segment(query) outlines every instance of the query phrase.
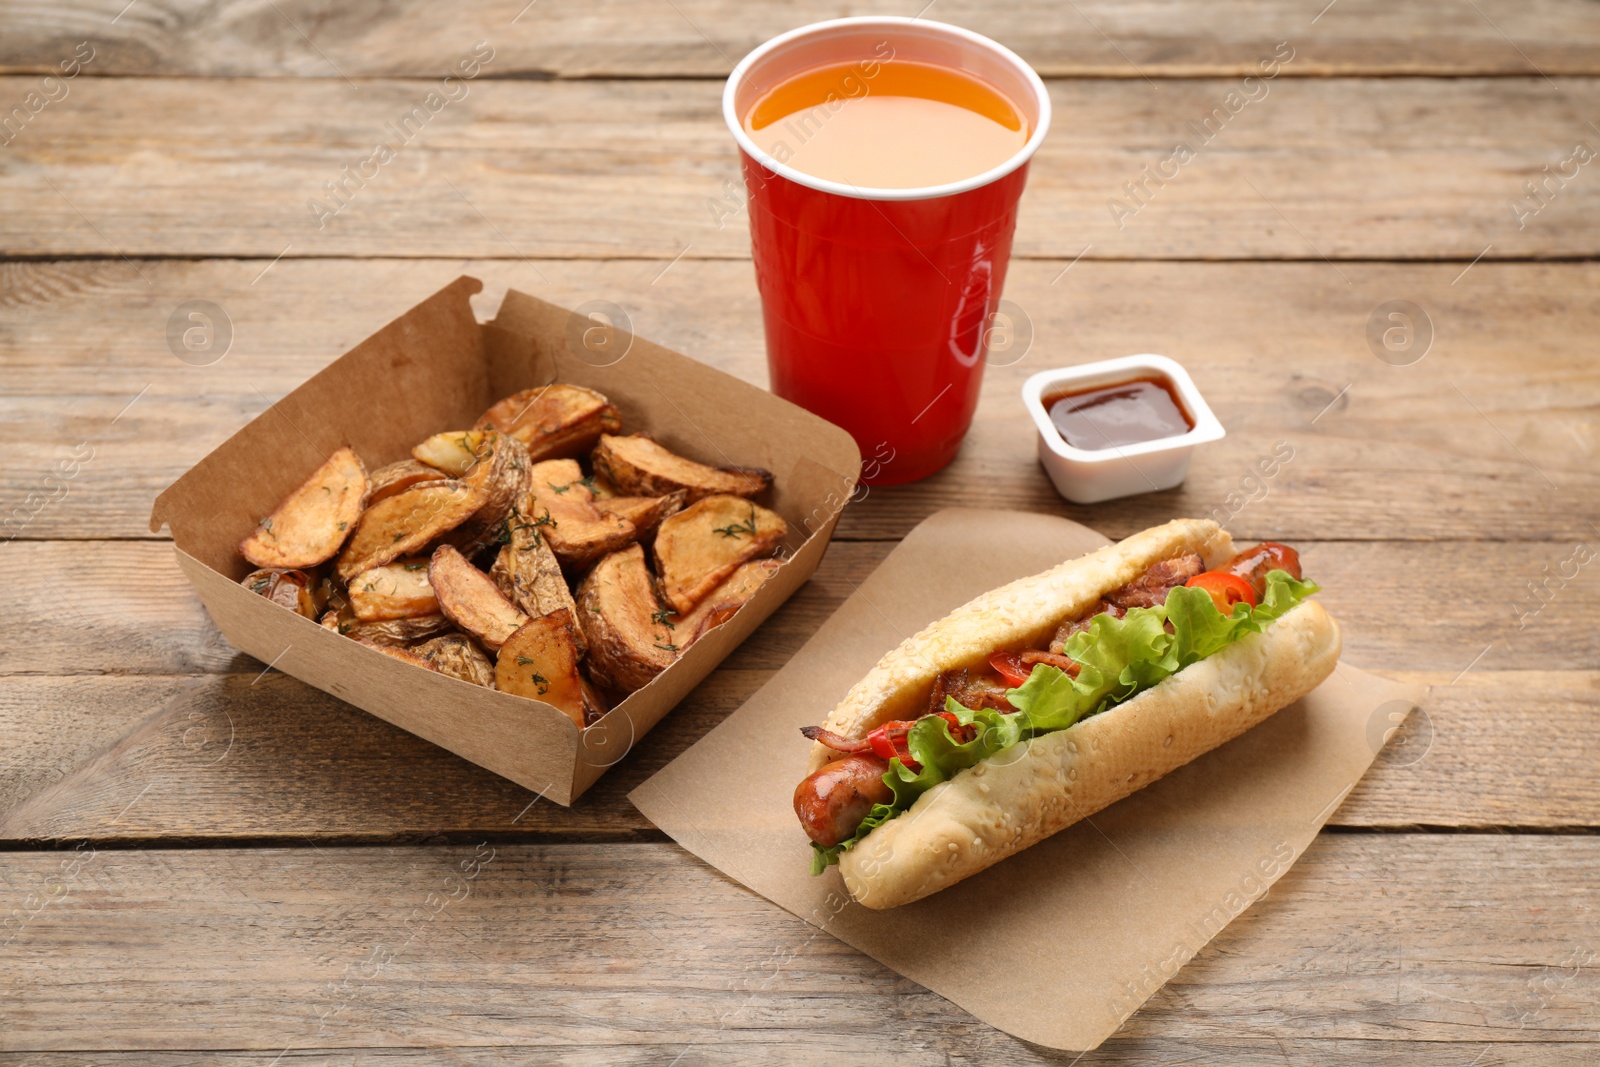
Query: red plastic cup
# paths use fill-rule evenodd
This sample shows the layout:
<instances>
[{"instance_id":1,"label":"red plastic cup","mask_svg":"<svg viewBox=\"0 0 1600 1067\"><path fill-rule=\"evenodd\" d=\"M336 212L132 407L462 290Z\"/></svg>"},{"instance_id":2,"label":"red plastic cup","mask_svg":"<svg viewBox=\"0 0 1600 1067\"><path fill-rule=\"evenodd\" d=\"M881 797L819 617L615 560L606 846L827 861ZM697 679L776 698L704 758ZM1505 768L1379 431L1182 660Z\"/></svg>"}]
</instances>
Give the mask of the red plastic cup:
<instances>
[{"instance_id":1,"label":"red plastic cup","mask_svg":"<svg viewBox=\"0 0 1600 1067\"><path fill-rule=\"evenodd\" d=\"M1051 107L1041 78L1013 52L982 36L948 24L898 17L858 17L819 22L773 38L746 56L730 75L723 96L724 117L741 150L757 279L762 301L772 391L849 430L864 455L862 481L872 485L898 484L929 476L956 456L977 405L991 318L1000 300L1027 164L1048 131ZM863 188L811 176L764 153L744 131L743 120L756 101L782 81L816 66L859 61L870 92L870 63L906 60L961 70L1000 90L1020 108L1031 132L1026 144L1006 163L961 182L907 189Z\"/></svg>"}]
</instances>

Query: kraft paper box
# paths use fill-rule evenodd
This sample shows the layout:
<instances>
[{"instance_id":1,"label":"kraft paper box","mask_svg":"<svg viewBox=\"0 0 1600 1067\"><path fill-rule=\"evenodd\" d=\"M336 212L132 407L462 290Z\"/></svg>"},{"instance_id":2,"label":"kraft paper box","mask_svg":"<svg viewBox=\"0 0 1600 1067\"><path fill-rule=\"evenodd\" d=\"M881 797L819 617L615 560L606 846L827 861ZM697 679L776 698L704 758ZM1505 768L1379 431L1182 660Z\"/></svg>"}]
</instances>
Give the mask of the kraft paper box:
<instances>
[{"instance_id":1,"label":"kraft paper box","mask_svg":"<svg viewBox=\"0 0 1600 1067\"><path fill-rule=\"evenodd\" d=\"M1073 1051L1096 1048L1233 919L1260 900L1301 855L1372 762L1386 737L1422 695L1419 687L1378 678L1343 662L1319 688L1250 731L1072 827L942 892L896 909L876 912L849 901L836 867L817 878L809 874L810 848L791 808L812 747L798 728L819 722L883 653L975 595L1101 547L1106 537L1061 517L1004 511L951 508L918 525L775 677L705 737L629 795L641 812L682 846L741 883L1001 1030L1042 1046Z\"/></svg>"},{"instance_id":2,"label":"kraft paper box","mask_svg":"<svg viewBox=\"0 0 1600 1067\"><path fill-rule=\"evenodd\" d=\"M469 301L483 287L477 279L462 277L360 343L224 442L158 497L152 511L151 530L170 527L179 564L221 632L235 648L566 806L577 798L814 572L859 472L859 453L848 433L767 392L660 346L618 331L594 352L584 345L593 322L533 297L510 290L492 322L479 324ZM409 455L411 447L431 434L470 427L491 403L518 390L555 381L584 385L604 393L620 410L624 432L645 431L678 453L711 465L763 466L776 476L768 504L791 524L783 564L733 619L710 632L650 684L629 696L585 731L549 705L483 688L392 659L255 595L237 582L253 568L236 553L239 542L335 449L348 443L371 470Z\"/></svg>"}]
</instances>

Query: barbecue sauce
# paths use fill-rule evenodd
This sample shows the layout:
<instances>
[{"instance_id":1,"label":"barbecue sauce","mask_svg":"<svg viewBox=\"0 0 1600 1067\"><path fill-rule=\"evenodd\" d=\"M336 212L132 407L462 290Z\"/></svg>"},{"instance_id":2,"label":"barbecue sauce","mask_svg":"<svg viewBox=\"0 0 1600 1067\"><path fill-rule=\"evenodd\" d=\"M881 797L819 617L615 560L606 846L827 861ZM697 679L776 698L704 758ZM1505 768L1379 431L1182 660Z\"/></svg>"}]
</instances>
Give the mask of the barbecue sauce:
<instances>
[{"instance_id":1,"label":"barbecue sauce","mask_svg":"<svg viewBox=\"0 0 1600 1067\"><path fill-rule=\"evenodd\" d=\"M1094 451L1126 446L1182 435L1194 429L1194 421L1183 406L1172 383L1164 377L1147 377L1080 390L1066 390L1047 393L1042 402L1053 424L1067 444L1079 449Z\"/></svg>"}]
</instances>

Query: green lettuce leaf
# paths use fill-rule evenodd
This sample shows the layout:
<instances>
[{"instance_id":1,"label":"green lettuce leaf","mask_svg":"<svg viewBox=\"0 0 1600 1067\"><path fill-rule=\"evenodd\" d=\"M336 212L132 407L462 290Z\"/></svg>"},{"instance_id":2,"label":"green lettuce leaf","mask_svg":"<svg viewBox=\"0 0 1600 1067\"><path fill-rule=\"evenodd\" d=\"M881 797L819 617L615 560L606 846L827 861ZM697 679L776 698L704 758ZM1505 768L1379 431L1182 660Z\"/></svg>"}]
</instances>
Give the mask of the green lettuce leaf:
<instances>
[{"instance_id":1,"label":"green lettuce leaf","mask_svg":"<svg viewBox=\"0 0 1600 1067\"><path fill-rule=\"evenodd\" d=\"M1037 663L1026 682L1005 694L1017 711L1008 714L991 709L969 709L948 697L946 707L962 724L977 726L976 735L968 742L957 741L943 717L929 716L919 720L907 735L908 750L921 769L913 772L898 758L891 760L883 779L894 795L891 803L875 805L852 837L834 846L813 845L812 874L820 874L869 832L910 807L923 793L984 759L1023 741L1070 727L1082 719L1107 710L1277 619L1320 589L1315 583L1296 579L1278 569L1267 575L1265 593L1256 607L1240 603L1226 616L1203 590L1181 586L1171 590L1163 606L1131 609L1121 620L1103 613L1066 643L1065 654L1081 666L1076 679L1056 667Z\"/></svg>"}]
</instances>

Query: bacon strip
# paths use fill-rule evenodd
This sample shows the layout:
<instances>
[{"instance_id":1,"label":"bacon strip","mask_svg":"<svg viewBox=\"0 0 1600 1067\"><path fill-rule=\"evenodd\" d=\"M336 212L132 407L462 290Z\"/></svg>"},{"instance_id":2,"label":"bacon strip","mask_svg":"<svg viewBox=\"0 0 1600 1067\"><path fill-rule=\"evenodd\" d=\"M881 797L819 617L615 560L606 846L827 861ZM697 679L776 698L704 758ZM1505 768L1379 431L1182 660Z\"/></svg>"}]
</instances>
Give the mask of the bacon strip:
<instances>
[{"instance_id":1,"label":"bacon strip","mask_svg":"<svg viewBox=\"0 0 1600 1067\"><path fill-rule=\"evenodd\" d=\"M1135 607L1153 607L1164 604L1171 589L1186 582L1204 570L1203 560L1198 554L1190 553L1156 563L1134 580L1107 594L1079 618L1062 622L1048 646L1051 653L1062 654L1068 640L1077 633L1089 629L1093 618L1101 614L1109 614L1116 618L1124 617L1128 609Z\"/></svg>"},{"instance_id":2,"label":"bacon strip","mask_svg":"<svg viewBox=\"0 0 1600 1067\"><path fill-rule=\"evenodd\" d=\"M1048 651L1028 650L1019 654L1019 661L1025 665L1043 663L1060 669L1071 677L1076 678L1081 668L1079 664L1063 654Z\"/></svg>"},{"instance_id":3,"label":"bacon strip","mask_svg":"<svg viewBox=\"0 0 1600 1067\"><path fill-rule=\"evenodd\" d=\"M1165 603L1168 591L1204 571L1204 563L1198 554L1190 553L1154 564L1137 578L1105 596L1107 600L1121 608L1144 607L1155 607Z\"/></svg>"},{"instance_id":4,"label":"bacon strip","mask_svg":"<svg viewBox=\"0 0 1600 1067\"><path fill-rule=\"evenodd\" d=\"M990 708L1004 713L1016 710L1005 697L1006 687L990 680L972 678L965 668L943 672L939 675L932 690L928 707L924 714L933 714L944 710L946 696L955 699L957 703L973 709Z\"/></svg>"},{"instance_id":5,"label":"bacon strip","mask_svg":"<svg viewBox=\"0 0 1600 1067\"><path fill-rule=\"evenodd\" d=\"M819 726L804 726L800 732L809 739L818 742L836 751L849 754L860 754L870 752L870 744L864 739L851 740Z\"/></svg>"},{"instance_id":6,"label":"bacon strip","mask_svg":"<svg viewBox=\"0 0 1600 1067\"><path fill-rule=\"evenodd\" d=\"M1125 616L1126 610L1106 600L1102 599L1080 618L1063 622L1058 628L1049 645L1049 652L1056 654L1063 654L1065 645L1076 633L1088 630L1094 617L1104 613L1120 619Z\"/></svg>"}]
</instances>

